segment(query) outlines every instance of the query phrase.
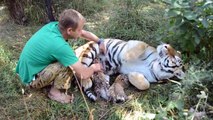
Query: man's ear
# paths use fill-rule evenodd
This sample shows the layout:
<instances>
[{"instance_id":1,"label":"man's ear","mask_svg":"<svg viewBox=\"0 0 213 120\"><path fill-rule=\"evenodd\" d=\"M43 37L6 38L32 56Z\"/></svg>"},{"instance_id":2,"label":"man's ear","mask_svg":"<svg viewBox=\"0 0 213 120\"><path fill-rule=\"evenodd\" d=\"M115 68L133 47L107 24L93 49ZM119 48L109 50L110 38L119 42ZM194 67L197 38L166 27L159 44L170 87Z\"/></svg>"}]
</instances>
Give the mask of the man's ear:
<instances>
[{"instance_id":1,"label":"man's ear","mask_svg":"<svg viewBox=\"0 0 213 120\"><path fill-rule=\"evenodd\" d=\"M66 31L68 35L72 34L70 33L73 32L73 29L71 28L67 28L67 30Z\"/></svg>"}]
</instances>

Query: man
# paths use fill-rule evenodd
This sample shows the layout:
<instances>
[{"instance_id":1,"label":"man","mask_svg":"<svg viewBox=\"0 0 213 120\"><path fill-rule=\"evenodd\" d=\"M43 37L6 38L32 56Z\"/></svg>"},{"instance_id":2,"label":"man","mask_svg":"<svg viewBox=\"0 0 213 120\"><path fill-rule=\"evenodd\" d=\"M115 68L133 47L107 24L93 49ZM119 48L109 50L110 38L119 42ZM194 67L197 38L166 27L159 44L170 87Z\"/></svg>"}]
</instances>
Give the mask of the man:
<instances>
[{"instance_id":1,"label":"man","mask_svg":"<svg viewBox=\"0 0 213 120\"><path fill-rule=\"evenodd\" d=\"M64 94L59 90L63 89L67 90L70 86L70 79L72 74L72 70L74 70L77 76L82 79L86 79L92 76L94 72L102 71L102 66L99 64L93 64L89 67L84 67L78 59L75 54L73 49L69 45L66 41L69 39L76 39L80 37L85 38L86 40L98 42L100 46L100 50L101 49L103 53L105 50L104 46L98 37L92 33L87 31L83 30L83 27L85 22L85 18L78 12L72 9L67 9L61 13L58 22L52 22L44 26L34 34L26 44L21 53L16 69L17 74L20 76L21 80L24 84L28 85L32 88L36 88L36 89L44 87L48 85L52 85L48 95L49 99L55 100L62 103L69 103L73 100L72 96Z\"/></svg>"}]
</instances>

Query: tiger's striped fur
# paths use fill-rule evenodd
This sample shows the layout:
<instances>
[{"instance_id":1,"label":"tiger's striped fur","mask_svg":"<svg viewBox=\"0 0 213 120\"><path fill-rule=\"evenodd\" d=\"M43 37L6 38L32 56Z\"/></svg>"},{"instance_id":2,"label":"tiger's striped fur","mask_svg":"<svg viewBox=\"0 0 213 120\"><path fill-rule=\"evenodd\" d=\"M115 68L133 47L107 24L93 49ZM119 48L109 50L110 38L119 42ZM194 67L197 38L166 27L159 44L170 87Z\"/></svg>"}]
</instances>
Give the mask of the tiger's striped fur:
<instances>
[{"instance_id":1,"label":"tiger's striped fur","mask_svg":"<svg viewBox=\"0 0 213 120\"><path fill-rule=\"evenodd\" d=\"M104 39L104 43L106 50L106 55L101 55L97 44L93 42L90 42L84 45L77 49L79 55L83 64L90 66L97 54L101 59L101 61L105 69L105 74L110 75L117 73L127 74L130 83L137 88L141 90L149 89L150 83L156 82L170 78L175 76L182 80L184 73L182 70L182 61L178 53L168 44L162 44L156 47L157 49L149 45L144 42L135 40L125 41L117 39ZM92 81L90 80L89 84L82 86L89 86L88 88L92 86ZM79 49L83 47L85 49Z\"/></svg>"},{"instance_id":2,"label":"tiger's striped fur","mask_svg":"<svg viewBox=\"0 0 213 120\"><path fill-rule=\"evenodd\" d=\"M76 55L84 66L89 67L95 60L99 55L100 53L98 44L97 44L93 42L89 42L79 47L75 50ZM81 80L81 84L85 93L89 99L93 100L91 101L96 101L97 99L96 95L92 92L91 88L92 88L93 83L91 79L87 79L85 80Z\"/></svg>"}]
</instances>

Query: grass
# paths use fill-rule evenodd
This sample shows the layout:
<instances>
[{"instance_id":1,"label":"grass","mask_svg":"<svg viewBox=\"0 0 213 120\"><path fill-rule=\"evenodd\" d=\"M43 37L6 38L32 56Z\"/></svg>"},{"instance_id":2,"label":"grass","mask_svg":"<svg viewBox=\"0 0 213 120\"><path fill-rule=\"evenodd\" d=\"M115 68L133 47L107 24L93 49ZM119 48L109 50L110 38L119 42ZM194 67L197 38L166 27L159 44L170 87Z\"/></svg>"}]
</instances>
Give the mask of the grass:
<instances>
[{"instance_id":1,"label":"grass","mask_svg":"<svg viewBox=\"0 0 213 120\"><path fill-rule=\"evenodd\" d=\"M184 63L189 67L186 67L186 76L184 80L178 81L181 85L172 82L157 84L151 84L151 88L145 91L140 91L133 87L132 86L126 90L127 94L131 96L131 99L122 104L113 104L100 101L94 103L87 100L90 109L94 109L93 115L95 120L145 120L154 118L158 120L166 119L173 120L189 120L196 116L198 112L206 112L207 116L201 118L205 120L213 118L212 110L213 102L213 95L211 91L213 84L213 73L212 64L208 65L207 63L197 62L194 58L191 62L187 61ZM15 24L10 20L1 18L0 21L0 71L0 119L13 119L20 120L27 119L31 120L38 119L48 119L66 120L70 119L77 120L83 120L88 119L89 115L85 103L81 94L77 87L74 86L68 91L73 93L75 97L74 103L70 104L60 104L47 98L46 91L45 89L37 90L30 90L20 83L19 79L16 75L14 71L19 55L26 42L33 33L42 26L20 26ZM112 22L113 16L111 13L113 9L104 10L89 18L85 28L99 35L105 37L110 34L104 32L107 25ZM156 11L154 6L158 6L159 4L151 2L145 1L147 6ZM146 17L152 18L156 14L148 12ZM81 41L73 45L76 46L82 44ZM205 92L206 96L201 94L201 90ZM121 28L120 24L118 29L114 29L115 32ZM133 32L129 31L130 35L134 36ZM193 108L196 112L189 111ZM150 36L142 36L148 38ZM0 10L0 15L3 14ZM158 26L158 23L154 24Z\"/></svg>"}]
</instances>

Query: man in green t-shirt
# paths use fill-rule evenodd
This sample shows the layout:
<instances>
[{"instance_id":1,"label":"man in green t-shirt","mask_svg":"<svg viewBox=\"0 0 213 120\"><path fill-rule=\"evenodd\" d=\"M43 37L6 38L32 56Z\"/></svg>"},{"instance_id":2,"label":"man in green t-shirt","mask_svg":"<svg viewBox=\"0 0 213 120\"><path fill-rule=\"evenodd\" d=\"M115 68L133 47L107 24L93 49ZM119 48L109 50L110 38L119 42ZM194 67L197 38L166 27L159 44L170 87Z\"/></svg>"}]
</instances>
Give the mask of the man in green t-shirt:
<instances>
[{"instance_id":1,"label":"man in green t-shirt","mask_svg":"<svg viewBox=\"0 0 213 120\"><path fill-rule=\"evenodd\" d=\"M51 22L44 26L33 35L26 44L22 51L16 69L16 71L19 76L24 84L28 85L32 88L40 88L44 87L48 85L52 85L50 90L48 94L48 97L59 102L64 103L69 103L73 100L73 96L67 95L61 92L60 93L60 89L68 89L70 86L70 80L72 73L72 69L75 71L77 76L83 79L87 79L92 76L94 72L102 71L102 66L99 64L93 64L89 67L84 67L78 59L75 54L73 49L69 45L67 42L68 39L76 39L80 37L85 38L86 40L98 42L100 43L99 39L97 36L90 32L83 30L83 27L85 22L85 18L78 12L72 9L67 9L61 13L59 18L59 22ZM100 44L100 51L105 52L104 44Z\"/></svg>"}]
</instances>

